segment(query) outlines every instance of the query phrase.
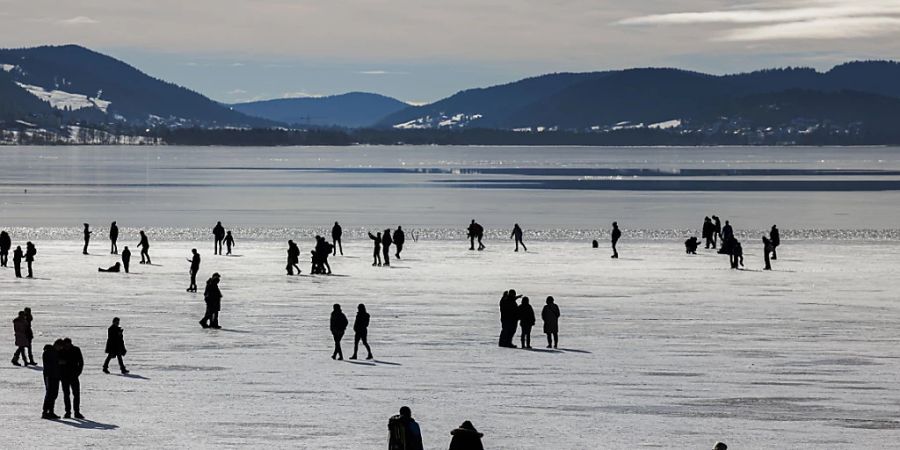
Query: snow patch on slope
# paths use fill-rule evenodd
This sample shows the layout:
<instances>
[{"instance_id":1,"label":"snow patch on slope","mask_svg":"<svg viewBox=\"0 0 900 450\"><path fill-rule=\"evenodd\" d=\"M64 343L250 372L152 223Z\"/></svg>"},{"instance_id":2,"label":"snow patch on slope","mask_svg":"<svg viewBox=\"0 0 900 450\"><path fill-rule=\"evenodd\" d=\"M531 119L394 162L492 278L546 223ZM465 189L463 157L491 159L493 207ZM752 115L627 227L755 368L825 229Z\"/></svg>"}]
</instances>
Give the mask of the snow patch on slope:
<instances>
[{"instance_id":1,"label":"snow patch on slope","mask_svg":"<svg viewBox=\"0 0 900 450\"><path fill-rule=\"evenodd\" d=\"M435 116L425 116L406 122L393 125L394 129L427 129L450 128L462 128L483 117L481 114L470 114L460 113L452 115L447 115L443 113Z\"/></svg>"},{"instance_id":2,"label":"snow patch on slope","mask_svg":"<svg viewBox=\"0 0 900 450\"><path fill-rule=\"evenodd\" d=\"M681 126L682 122L679 118L671 120L660 122L648 125L648 128L653 129L668 129L677 128Z\"/></svg>"},{"instance_id":3,"label":"snow patch on slope","mask_svg":"<svg viewBox=\"0 0 900 450\"><path fill-rule=\"evenodd\" d=\"M106 113L107 109L111 102L91 97L81 94L71 93L59 90L53 90L49 91L39 86L17 83L21 87L33 95L44 101L49 102L53 108L62 110L66 109L75 110L86 108L96 108Z\"/></svg>"},{"instance_id":4,"label":"snow patch on slope","mask_svg":"<svg viewBox=\"0 0 900 450\"><path fill-rule=\"evenodd\" d=\"M5 72L10 72L15 69L16 69L17 66L9 64L0 64L0 69L1 69Z\"/></svg>"}]
</instances>

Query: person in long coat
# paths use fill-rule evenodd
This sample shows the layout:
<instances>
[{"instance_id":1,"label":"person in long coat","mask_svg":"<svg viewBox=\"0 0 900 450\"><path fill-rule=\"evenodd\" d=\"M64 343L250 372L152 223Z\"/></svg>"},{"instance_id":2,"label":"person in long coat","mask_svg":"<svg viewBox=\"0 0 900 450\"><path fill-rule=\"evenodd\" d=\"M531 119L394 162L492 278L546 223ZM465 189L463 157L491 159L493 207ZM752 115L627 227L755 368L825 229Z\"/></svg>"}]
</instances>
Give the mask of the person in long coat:
<instances>
[{"instance_id":1,"label":"person in long coat","mask_svg":"<svg viewBox=\"0 0 900 450\"><path fill-rule=\"evenodd\" d=\"M501 330L499 340L499 347L516 348L512 342L515 334L518 323L518 308L517 299L521 298L513 288L503 294L499 303L501 326Z\"/></svg>"},{"instance_id":2,"label":"person in long coat","mask_svg":"<svg viewBox=\"0 0 900 450\"><path fill-rule=\"evenodd\" d=\"M705 240L705 248L708 249L712 248L715 249L716 245L714 241L715 237L715 228L713 222L708 216L704 218L704 222L702 227L701 238Z\"/></svg>"},{"instance_id":3,"label":"person in long coat","mask_svg":"<svg viewBox=\"0 0 900 450\"><path fill-rule=\"evenodd\" d=\"M23 257L23 252L21 246L17 246L13 253L14 272L16 278L22 278L21 269L21 264Z\"/></svg>"},{"instance_id":4,"label":"person in long coat","mask_svg":"<svg viewBox=\"0 0 900 450\"><path fill-rule=\"evenodd\" d=\"M332 357L334 359L343 360L343 356L340 342L344 334L349 321L343 313L339 304L334 304L330 319L330 328L335 344L334 351Z\"/></svg>"},{"instance_id":5,"label":"person in long coat","mask_svg":"<svg viewBox=\"0 0 900 450\"><path fill-rule=\"evenodd\" d=\"M296 269L298 276L301 272L299 266L299 258L300 252L299 247L295 244L293 240L288 240L287 261L287 275L294 275L294 270Z\"/></svg>"},{"instance_id":6,"label":"person in long coat","mask_svg":"<svg viewBox=\"0 0 900 450\"><path fill-rule=\"evenodd\" d=\"M385 229L382 234L382 246L383 262L383 266L390 266L390 248L393 243L390 229Z\"/></svg>"},{"instance_id":7,"label":"person in long coat","mask_svg":"<svg viewBox=\"0 0 900 450\"><path fill-rule=\"evenodd\" d=\"M398 226L396 230L394 231L393 236L393 243L396 249L395 255L397 259L400 259L400 254L402 251L405 241L405 233L402 229L402 226Z\"/></svg>"},{"instance_id":8,"label":"person in long coat","mask_svg":"<svg viewBox=\"0 0 900 450\"><path fill-rule=\"evenodd\" d=\"M119 230L115 220L110 224L109 235L109 239L111 242L111 250L110 254L118 254L117 242L119 234Z\"/></svg>"},{"instance_id":9,"label":"person in long coat","mask_svg":"<svg viewBox=\"0 0 900 450\"><path fill-rule=\"evenodd\" d=\"M207 280L204 292L204 300L206 304L206 310L203 318L199 322L203 328L212 328L217 329L221 328L218 321L219 312L221 308L221 304L222 294L219 288L220 274L214 273L209 280Z\"/></svg>"},{"instance_id":10,"label":"person in long coat","mask_svg":"<svg viewBox=\"0 0 900 450\"><path fill-rule=\"evenodd\" d=\"M222 221L218 221L212 231L214 238L214 255L221 255L223 243L225 238L226 232L221 222Z\"/></svg>"},{"instance_id":11,"label":"person in long coat","mask_svg":"<svg viewBox=\"0 0 900 450\"><path fill-rule=\"evenodd\" d=\"M7 232L6 230L0 231L0 267L7 267L9 250L10 250L12 245L11 238Z\"/></svg>"},{"instance_id":12,"label":"person in long coat","mask_svg":"<svg viewBox=\"0 0 900 450\"><path fill-rule=\"evenodd\" d=\"M367 312L364 304L359 304L357 313L353 327L354 333L354 348L353 355L349 358L353 360L357 359L358 347L361 340L368 353L367 360L374 359L369 345L367 341L367 331L370 320L370 316Z\"/></svg>"},{"instance_id":13,"label":"person in long coat","mask_svg":"<svg viewBox=\"0 0 900 450\"><path fill-rule=\"evenodd\" d=\"M25 366L29 365L26 352L29 345L28 332L28 324L24 311L20 311L15 319L13 319L13 325L16 350L14 353L12 360L12 364L16 366L21 366L19 360L20 354Z\"/></svg>"},{"instance_id":14,"label":"person in long coat","mask_svg":"<svg viewBox=\"0 0 900 450\"><path fill-rule=\"evenodd\" d=\"M27 265L28 273L27 278L33 278L32 264L34 260L36 253L36 249L33 243L29 241L26 243L25 260Z\"/></svg>"},{"instance_id":15,"label":"person in long coat","mask_svg":"<svg viewBox=\"0 0 900 450\"><path fill-rule=\"evenodd\" d=\"M452 439L448 450L484 450L484 449L481 439L484 435L477 431L471 422L467 420L462 423L459 427L451 431Z\"/></svg>"},{"instance_id":16,"label":"person in long coat","mask_svg":"<svg viewBox=\"0 0 900 450\"><path fill-rule=\"evenodd\" d=\"M103 366L103 372L109 374L109 363L113 357L117 358L118 363L122 374L129 373L124 364L123 359L127 352L124 342L123 329L119 326L120 320L117 316L112 321L111 325L108 329L108 337L105 348L107 356Z\"/></svg>"},{"instance_id":17,"label":"person in long coat","mask_svg":"<svg viewBox=\"0 0 900 450\"><path fill-rule=\"evenodd\" d=\"M125 246L124 249L121 254L121 257L125 273L129 273L130 261L131 256L131 252L127 246Z\"/></svg>"},{"instance_id":18,"label":"person in long coat","mask_svg":"<svg viewBox=\"0 0 900 450\"><path fill-rule=\"evenodd\" d=\"M543 330L547 336L548 344L547 348L557 348L558 344L558 320L560 316L560 311L558 305L556 305L553 296L548 296L546 300L546 304L542 310Z\"/></svg>"},{"instance_id":19,"label":"person in long coat","mask_svg":"<svg viewBox=\"0 0 900 450\"><path fill-rule=\"evenodd\" d=\"M518 317L521 328L521 348L526 349L530 349L532 348L530 343L531 331L536 322L534 311L527 296L522 298L521 303L518 307Z\"/></svg>"},{"instance_id":20,"label":"person in long coat","mask_svg":"<svg viewBox=\"0 0 900 450\"><path fill-rule=\"evenodd\" d=\"M772 253L771 260L777 260L777 247L780 246L780 233L776 225L773 225L771 228L769 239L771 241L772 249Z\"/></svg>"}]
</instances>

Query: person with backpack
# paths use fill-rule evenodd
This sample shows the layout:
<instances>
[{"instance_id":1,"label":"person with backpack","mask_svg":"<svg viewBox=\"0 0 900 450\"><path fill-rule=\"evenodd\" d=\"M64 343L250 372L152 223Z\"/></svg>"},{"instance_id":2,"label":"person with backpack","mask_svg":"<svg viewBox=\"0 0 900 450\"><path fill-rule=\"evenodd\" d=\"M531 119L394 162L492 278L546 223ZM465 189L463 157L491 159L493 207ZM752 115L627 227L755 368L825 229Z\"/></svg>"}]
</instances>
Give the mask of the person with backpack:
<instances>
[{"instance_id":1,"label":"person with backpack","mask_svg":"<svg viewBox=\"0 0 900 450\"><path fill-rule=\"evenodd\" d=\"M391 417L388 422L389 436L389 450L424 450L422 436L420 428L416 421L411 417L411 410L407 405L400 408L399 414Z\"/></svg>"},{"instance_id":2,"label":"person with backpack","mask_svg":"<svg viewBox=\"0 0 900 450\"><path fill-rule=\"evenodd\" d=\"M25 315L25 311L20 311L17 316L13 321L14 341L16 349L12 358L12 364L16 366L23 366L19 362L19 357L21 357L25 366L28 366L29 364L26 354L27 349L29 345L28 332L27 333L28 325Z\"/></svg>"}]
</instances>

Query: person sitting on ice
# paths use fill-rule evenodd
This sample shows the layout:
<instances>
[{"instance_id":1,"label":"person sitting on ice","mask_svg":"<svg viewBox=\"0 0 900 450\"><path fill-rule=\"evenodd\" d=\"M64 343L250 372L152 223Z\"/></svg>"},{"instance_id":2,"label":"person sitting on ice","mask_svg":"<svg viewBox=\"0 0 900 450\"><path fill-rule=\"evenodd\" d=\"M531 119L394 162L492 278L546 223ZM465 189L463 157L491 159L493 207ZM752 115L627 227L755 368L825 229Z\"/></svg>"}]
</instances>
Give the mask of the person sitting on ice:
<instances>
[{"instance_id":1,"label":"person sitting on ice","mask_svg":"<svg viewBox=\"0 0 900 450\"><path fill-rule=\"evenodd\" d=\"M111 273L119 273L121 270L121 264L117 261L114 265L106 269L102 268L98 268L98 272Z\"/></svg>"},{"instance_id":2,"label":"person sitting on ice","mask_svg":"<svg viewBox=\"0 0 900 450\"><path fill-rule=\"evenodd\" d=\"M389 420L388 426L389 430L389 450L424 450L421 431L419 426L411 416L411 410L407 405L400 408L399 415L392 416Z\"/></svg>"},{"instance_id":3,"label":"person sitting on ice","mask_svg":"<svg viewBox=\"0 0 900 450\"><path fill-rule=\"evenodd\" d=\"M700 244L696 236L692 236L684 242L685 248L687 254L692 254L696 255L696 252Z\"/></svg>"},{"instance_id":4,"label":"person sitting on ice","mask_svg":"<svg viewBox=\"0 0 900 450\"><path fill-rule=\"evenodd\" d=\"M484 448L481 439L484 435L477 431L471 422L467 420L462 423L459 427L451 431L452 439L448 450L483 450Z\"/></svg>"}]
</instances>

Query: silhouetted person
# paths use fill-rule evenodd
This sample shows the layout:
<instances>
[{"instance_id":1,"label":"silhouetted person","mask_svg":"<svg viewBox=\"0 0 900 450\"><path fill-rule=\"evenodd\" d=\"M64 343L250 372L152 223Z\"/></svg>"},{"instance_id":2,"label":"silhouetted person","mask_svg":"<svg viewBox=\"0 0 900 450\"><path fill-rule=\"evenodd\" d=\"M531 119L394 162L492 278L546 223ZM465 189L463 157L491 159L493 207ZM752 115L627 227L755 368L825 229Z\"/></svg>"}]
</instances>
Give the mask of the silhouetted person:
<instances>
[{"instance_id":1,"label":"silhouetted person","mask_svg":"<svg viewBox=\"0 0 900 450\"><path fill-rule=\"evenodd\" d=\"M13 325L16 350L12 358L12 364L16 366L23 366L19 362L20 354L25 366L29 365L28 359L26 355L26 351L29 346L28 330L29 326L25 316L25 311L20 311L15 319L13 319Z\"/></svg>"},{"instance_id":2,"label":"silhouetted person","mask_svg":"<svg viewBox=\"0 0 900 450\"><path fill-rule=\"evenodd\" d=\"M536 322L535 314L528 297L527 296L522 298L521 303L518 307L518 311L517 314L521 329L521 348L526 349L531 349L531 331Z\"/></svg>"},{"instance_id":3,"label":"silhouetted person","mask_svg":"<svg viewBox=\"0 0 900 450\"><path fill-rule=\"evenodd\" d=\"M557 348L558 342L558 320L560 316L560 311L558 305L556 305L553 296L548 296L546 300L546 304L542 310L543 330L547 337L548 344L547 348Z\"/></svg>"},{"instance_id":4,"label":"silhouetted person","mask_svg":"<svg viewBox=\"0 0 900 450\"><path fill-rule=\"evenodd\" d=\"M617 224L617 222L613 222L612 225L613 228L611 234L611 244L613 252L611 258L616 259L619 257L616 246L622 234Z\"/></svg>"},{"instance_id":5,"label":"silhouetted person","mask_svg":"<svg viewBox=\"0 0 900 450\"><path fill-rule=\"evenodd\" d=\"M63 392L65 411L64 418L71 418L73 409L75 419L84 419L84 417L80 412L80 386L79 377L83 370L84 362L82 353L79 347L73 345L70 338L64 338L63 343L62 350L59 354L60 376Z\"/></svg>"},{"instance_id":6,"label":"silhouetted person","mask_svg":"<svg viewBox=\"0 0 900 450\"><path fill-rule=\"evenodd\" d=\"M220 277L219 273L215 273L207 280L204 292L204 301L206 305L205 315L199 322L204 329L207 328L220 329L219 320L219 314L221 307L221 300L223 296L219 287Z\"/></svg>"},{"instance_id":7,"label":"silhouetted person","mask_svg":"<svg viewBox=\"0 0 900 450\"><path fill-rule=\"evenodd\" d=\"M714 249L716 248L715 237L715 227L711 219L707 215L704 219L701 236L705 241L705 248L708 249L712 248Z\"/></svg>"},{"instance_id":8,"label":"silhouetted person","mask_svg":"<svg viewBox=\"0 0 900 450\"><path fill-rule=\"evenodd\" d=\"M700 244L697 237L693 236L684 241L685 249L687 254L692 254L696 255L697 250Z\"/></svg>"},{"instance_id":9,"label":"silhouetted person","mask_svg":"<svg viewBox=\"0 0 900 450\"><path fill-rule=\"evenodd\" d=\"M109 235L109 239L111 243L111 254L118 254L117 242L119 234L119 230L115 220L110 224Z\"/></svg>"},{"instance_id":10,"label":"silhouetted person","mask_svg":"<svg viewBox=\"0 0 900 450\"><path fill-rule=\"evenodd\" d=\"M473 219L470 224L468 228L468 236L470 240L470 250L475 250L475 241L477 238L478 244L478 251L483 250L485 247L482 242L484 232L484 228Z\"/></svg>"},{"instance_id":11,"label":"silhouetted person","mask_svg":"<svg viewBox=\"0 0 900 450\"><path fill-rule=\"evenodd\" d=\"M98 268L98 272L109 273L119 273L121 270L121 266L119 262L117 262L112 266L106 269L102 268Z\"/></svg>"},{"instance_id":12,"label":"silhouetted person","mask_svg":"<svg viewBox=\"0 0 900 450\"><path fill-rule=\"evenodd\" d=\"M123 329L119 327L120 319L116 316L112 321L111 325L108 329L108 337L105 348L105 353L107 353L107 357L103 365L103 372L109 375L109 362L115 357L119 365L121 373L125 374L129 373L124 364L123 358L127 352L124 342Z\"/></svg>"},{"instance_id":13,"label":"silhouetted person","mask_svg":"<svg viewBox=\"0 0 900 450\"><path fill-rule=\"evenodd\" d=\"M393 243L396 249L395 255L397 259L400 259L400 253L402 252L403 246L405 242L405 234L401 226L398 226L396 230L394 231L393 236Z\"/></svg>"},{"instance_id":14,"label":"silhouetted person","mask_svg":"<svg viewBox=\"0 0 900 450\"><path fill-rule=\"evenodd\" d=\"M515 238L515 252L519 252L519 246L522 246L523 250L527 252L527 248L523 241L523 231L517 223L515 223L510 238Z\"/></svg>"},{"instance_id":15,"label":"silhouetted person","mask_svg":"<svg viewBox=\"0 0 900 450\"><path fill-rule=\"evenodd\" d=\"M197 292L196 277L199 271L201 260L201 258L197 250L198 249L191 249L192 257L186 260L190 263L189 271L190 277L190 284L186 291L189 292Z\"/></svg>"},{"instance_id":16,"label":"silhouetted person","mask_svg":"<svg viewBox=\"0 0 900 450\"><path fill-rule=\"evenodd\" d=\"M374 241L373 256L373 262L372 266L382 266L381 257L381 247L382 237L380 232L374 235L369 231L368 236Z\"/></svg>"},{"instance_id":17,"label":"silhouetted person","mask_svg":"<svg viewBox=\"0 0 900 450\"><path fill-rule=\"evenodd\" d=\"M730 246L729 253L731 261L731 267L734 269L738 269L744 267L743 258L743 253L742 246L740 242L733 238L728 242L730 242Z\"/></svg>"},{"instance_id":18,"label":"silhouetted person","mask_svg":"<svg viewBox=\"0 0 900 450\"><path fill-rule=\"evenodd\" d=\"M763 235L762 240L764 248L764 259L765 265L764 270L772 270L771 266L770 257L771 253L775 250L771 240Z\"/></svg>"},{"instance_id":19,"label":"silhouetted person","mask_svg":"<svg viewBox=\"0 0 900 450\"><path fill-rule=\"evenodd\" d=\"M343 255L342 248L342 240L341 242L342 234L342 228L338 222L336 221L331 231L332 238L334 247L334 255L336 255L339 248L341 256Z\"/></svg>"},{"instance_id":20,"label":"silhouetted person","mask_svg":"<svg viewBox=\"0 0 900 450\"><path fill-rule=\"evenodd\" d=\"M227 231L224 240L226 247L226 254L231 256L232 252L232 247L236 245L231 230Z\"/></svg>"},{"instance_id":21,"label":"silhouetted person","mask_svg":"<svg viewBox=\"0 0 900 450\"><path fill-rule=\"evenodd\" d=\"M389 420L388 424L389 432L389 450L423 450L423 444L421 431L419 426L412 417L410 407L404 406L400 408L399 415L392 416Z\"/></svg>"},{"instance_id":22,"label":"silhouetted person","mask_svg":"<svg viewBox=\"0 0 900 450\"><path fill-rule=\"evenodd\" d=\"M54 413L55 403L58 397L60 382L59 353L62 346L62 341L58 340L52 345L48 344L44 346L42 357L43 369L43 374L45 386L45 395L43 404L42 419L55 420L61 418Z\"/></svg>"},{"instance_id":23,"label":"silhouetted person","mask_svg":"<svg viewBox=\"0 0 900 450\"><path fill-rule=\"evenodd\" d=\"M0 232L0 267L8 267L8 255L12 245L11 238L5 230Z\"/></svg>"},{"instance_id":24,"label":"silhouetted person","mask_svg":"<svg viewBox=\"0 0 900 450\"><path fill-rule=\"evenodd\" d=\"M142 229L140 232L140 240L137 247L141 248L141 260L140 264L152 264L150 259L149 250L150 247L148 238Z\"/></svg>"},{"instance_id":25,"label":"silhouetted person","mask_svg":"<svg viewBox=\"0 0 900 450\"><path fill-rule=\"evenodd\" d=\"M88 255L88 250L90 239L92 232L89 228L89 224L88 223L84 223L84 228L83 232L84 236L84 240L83 255Z\"/></svg>"},{"instance_id":26,"label":"silhouetted person","mask_svg":"<svg viewBox=\"0 0 900 450\"><path fill-rule=\"evenodd\" d=\"M393 242L390 229L385 229L382 234L382 246L383 262L383 266L390 266L390 259L389 261L390 253L390 248Z\"/></svg>"},{"instance_id":27,"label":"silhouetted person","mask_svg":"<svg viewBox=\"0 0 900 450\"><path fill-rule=\"evenodd\" d=\"M512 341L515 335L516 330L518 326L518 308L517 299L521 298L514 289L504 292L499 303L501 327L499 342L499 347L516 348Z\"/></svg>"},{"instance_id":28,"label":"silhouetted person","mask_svg":"<svg viewBox=\"0 0 900 450\"><path fill-rule=\"evenodd\" d=\"M331 269L327 259L332 253L334 247L321 236L317 235L315 237L316 243L314 248L311 252L312 256L312 261L311 274L332 274Z\"/></svg>"},{"instance_id":29,"label":"silhouetted person","mask_svg":"<svg viewBox=\"0 0 900 450\"><path fill-rule=\"evenodd\" d=\"M338 304L334 304L330 320L330 328L334 341L335 345L332 359L344 360L340 343L348 324L348 320L341 310L341 306Z\"/></svg>"},{"instance_id":30,"label":"silhouetted person","mask_svg":"<svg viewBox=\"0 0 900 450\"><path fill-rule=\"evenodd\" d=\"M771 260L777 260L777 247L780 246L780 233L776 225L773 225L770 231L769 241L771 241L772 249L772 253Z\"/></svg>"},{"instance_id":31,"label":"silhouetted person","mask_svg":"<svg viewBox=\"0 0 900 450\"><path fill-rule=\"evenodd\" d=\"M27 278L33 278L33 274L32 265L34 261L34 258L36 254L36 249L33 243L29 241L26 244L25 259L27 266L28 273Z\"/></svg>"},{"instance_id":32,"label":"silhouetted person","mask_svg":"<svg viewBox=\"0 0 900 450\"><path fill-rule=\"evenodd\" d=\"M32 326L33 318L32 311L30 307L26 307L24 310L27 326L26 331L27 343L28 361L31 361L25 364L27 365L36 366L37 364L34 360L32 352L32 344L34 336ZM24 354L23 357L24 360Z\"/></svg>"},{"instance_id":33,"label":"silhouetted person","mask_svg":"<svg viewBox=\"0 0 900 450\"><path fill-rule=\"evenodd\" d=\"M717 238L722 240L722 226L721 221L719 217L713 214L712 218L714 227L713 232L713 248L716 248L717 242Z\"/></svg>"},{"instance_id":34,"label":"silhouetted person","mask_svg":"<svg viewBox=\"0 0 900 450\"><path fill-rule=\"evenodd\" d=\"M727 448L728 448L726 444L721 442L716 442L714 445L713 450L727 450Z\"/></svg>"},{"instance_id":35,"label":"silhouetted person","mask_svg":"<svg viewBox=\"0 0 900 450\"><path fill-rule=\"evenodd\" d=\"M17 246L13 254L14 272L16 278L22 278L21 268L21 264L23 257L23 252L21 246Z\"/></svg>"},{"instance_id":36,"label":"silhouetted person","mask_svg":"<svg viewBox=\"0 0 900 450\"><path fill-rule=\"evenodd\" d=\"M471 422L467 420L462 423L459 427L451 431L451 435L452 437L449 450L484 450L484 449L481 439L484 435L477 431Z\"/></svg>"},{"instance_id":37,"label":"silhouetted person","mask_svg":"<svg viewBox=\"0 0 900 450\"><path fill-rule=\"evenodd\" d=\"M599 248L599 242L595 239L596 240L592 240L592 248L596 249Z\"/></svg>"},{"instance_id":38,"label":"silhouetted person","mask_svg":"<svg viewBox=\"0 0 900 450\"><path fill-rule=\"evenodd\" d=\"M218 221L212 231L214 238L214 255L221 255L223 242L225 238L226 233L221 221Z\"/></svg>"},{"instance_id":39,"label":"silhouetted person","mask_svg":"<svg viewBox=\"0 0 900 450\"><path fill-rule=\"evenodd\" d=\"M354 348L353 355L349 358L353 360L357 359L358 347L361 340L368 353L367 360L374 359L369 345L367 342L367 331L370 320L370 316L366 311L365 304L358 304L358 311L353 325L354 335Z\"/></svg>"},{"instance_id":40,"label":"silhouetted person","mask_svg":"<svg viewBox=\"0 0 900 450\"><path fill-rule=\"evenodd\" d=\"M302 273L299 267L299 259L300 251L298 246L291 240L288 241L287 258L287 264L286 268L287 272L287 275L294 275L295 268L298 275Z\"/></svg>"},{"instance_id":41,"label":"silhouetted person","mask_svg":"<svg viewBox=\"0 0 900 450\"><path fill-rule=\"evenodd\" d=\"M728 220L726 219L725 224L722 228L721 234L723 242L726 242L734 239L734 235L733 228Z\"/></svg>"},{"instance_id":42,"label":"silhouetted person","mask_svg":"<svg viewBox=\"0 0 900 450\"><path fill-rule=\"evenodd\" d=\"M127 246L125 246L123 251L121 255L123 266L125 273L129 273L129 267L131 255L131 253Z\"/></svg>"}]
</instances>

